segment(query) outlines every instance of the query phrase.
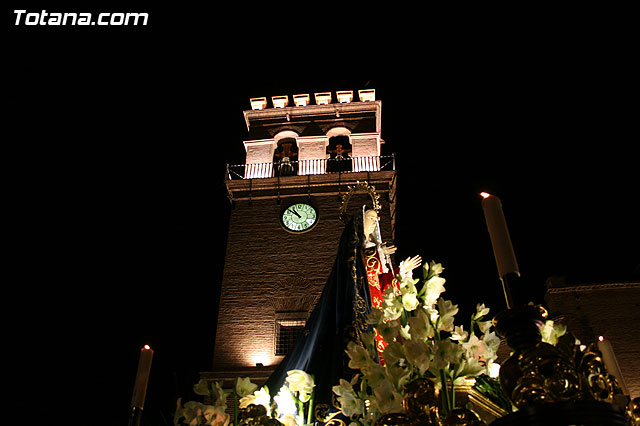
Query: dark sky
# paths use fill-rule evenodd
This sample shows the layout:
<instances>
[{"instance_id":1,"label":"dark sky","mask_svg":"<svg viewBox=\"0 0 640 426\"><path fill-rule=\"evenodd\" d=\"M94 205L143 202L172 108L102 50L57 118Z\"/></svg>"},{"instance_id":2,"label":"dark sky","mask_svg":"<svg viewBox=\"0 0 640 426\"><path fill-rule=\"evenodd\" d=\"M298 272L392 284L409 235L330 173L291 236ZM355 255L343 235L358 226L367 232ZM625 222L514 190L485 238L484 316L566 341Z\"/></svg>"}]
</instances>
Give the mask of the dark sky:
<instances>
[{"instance_id":1,"label":"dark sky","mask_svg":"<svg viewBox=\"0 0 640 426\"><path fill-rule=\"evenodd\" d=\"M140 347L148 342L156 351L145 413L150 424L170 424L175 397L186 396L198 373L211 367L219 284L222 272L229 205L224 192L224 164L244 161L242 143L247 134L242 111L249 108L249 97L373 88L382 102L382 135L385 154L396 153L399 186L397 242L401 257L416 254L444 263L448 297L468 308L481 301L502 310L501 291L478 193L488 190L501 198L520 267L532 299L541 303L545 280L552 275L564 276L569 284L638 280L638 231L637 120L631 107L637 102L637 81L626 49L624 28L580 37L561 31L553 36L534 27L514 37L482 26L465 34L451 30L395 32L380 24L380 32L343 33L336 23L316 37L297 38L293 28L278 37L269 34L269 22L256 16L223 30L224 15L209 14L214 23L166 10L153 10L150 28L8 28L10 78L6 78L9 136L4 139L6 229L15 273L7 283L12 295L4 304L21 312L8 318L10 348L40 347L34 359L17 350L14 356L48 386L62 386L71 400L89 400L100 415L91 425L116 425L126 420ZM25 381L16 395L30 395Z\"/></svg>"}]
</instances>

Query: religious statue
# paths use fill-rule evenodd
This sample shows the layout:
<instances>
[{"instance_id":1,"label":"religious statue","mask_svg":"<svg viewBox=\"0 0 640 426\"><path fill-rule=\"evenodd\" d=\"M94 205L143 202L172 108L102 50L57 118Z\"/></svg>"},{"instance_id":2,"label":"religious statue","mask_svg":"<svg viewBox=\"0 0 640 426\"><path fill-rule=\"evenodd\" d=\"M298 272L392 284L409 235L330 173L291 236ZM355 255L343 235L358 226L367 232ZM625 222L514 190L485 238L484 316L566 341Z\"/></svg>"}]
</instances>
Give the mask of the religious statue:
<instances>
[{"instance_id":1,"label":"religious statue","mask_svg":"<svg viewBox=\"0 0 640 426\"><path fill-rule=\"evenodd\" d=\"M379 204L375 193L373 209L364 207L356 212L346 225L340 239L336 258L320 298L309 318L302 334L266 383L271 393L275 395L284 383L289 370L303 370L315 377L315 401L318 408L324 406L328 409L334 408L332 387L338 384L340 379L349 379L355 372L348 367L349 359L345 352L348 343L352 341L363 346L363 334L375 330L366 321L371 309L380 305L387 286L393 286L395 292L400 290L395 274L402 270L405 274L422 264L420 256L411 257L402 262L399 268L392 268L390 257L396 250L395 246L386 244L381 240L378 214ZM376 336L376 343L380 354L386 344L381 336ZM342 201L346 211L347 198Z\"/></svg>"},{"instance_id":2,"label":"religious statue","mask_svg":"<svg viewBox=\"0 0 640 426\"><path fill-rule=\"evenodd\" d=\"M421 265L422 261L421 256L410 257L401 263L402 268L398 268L394 269L390 260L390 255L396 252L396 247L381 242L378 213L373 209L369 209L364 212L364 229L365 241L363 251L363 256L367 273L367 280L369 285L371 306L377 309L382 307L384 301L383 297L386 289L392 287L399 295L399 284L395 276L402 270L402 273L408 273ZM376 332L376 346L380 357L387 344L381 336Z\"/></svg>"}]
</instances>

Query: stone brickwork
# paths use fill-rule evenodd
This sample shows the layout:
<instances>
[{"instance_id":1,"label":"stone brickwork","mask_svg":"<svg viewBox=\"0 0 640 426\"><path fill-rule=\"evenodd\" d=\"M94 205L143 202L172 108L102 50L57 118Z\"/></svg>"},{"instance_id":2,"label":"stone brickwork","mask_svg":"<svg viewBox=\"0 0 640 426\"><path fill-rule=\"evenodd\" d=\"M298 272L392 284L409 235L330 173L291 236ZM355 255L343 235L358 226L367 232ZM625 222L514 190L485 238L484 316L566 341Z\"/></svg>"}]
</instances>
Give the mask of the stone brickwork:
<instances>
[{"instance_id":1,"label":"stone brickwork","mask_svg":"<svg viewBox=\"0 0 640 426\"><path fill-rule=\"evenodd\" d=\"M584 343L596 341L601 334L610 341L629 391L632 397L640 397L640 340L638 336L640 329L640 283L614 283L551 288L547 292L545 298L549 310L550 318L558 320L567 326L568 330Z\"/></svg>"},{"instance_id":2,"label":"stone brickwork","mask_svg":"<svg viewBox=\"0 0 640 426\"><path fill-rule=\"evenodd\" d=\"M359 181L366 181L377 188L381 204L381 230L384 241L391 241L395 220L395 162L392 157L381 164L381 102L372 97L363 97L360 102L308 105L304 102L291 107L280 107L266 108L263 101L252 110L244 112L249 140L245 141L246 159L244 167L229 173L225 182L233 208L231 213L214 351L213 371L201 374L209 380L230 378L231 372L242 372L258 381L264 380L284 356L275 356L275 328L286 319L293 320L306 319L315 306L333 265L344 224L339 219L340 196ZM306 233L290 233L281 226L280 213L291 204L305 202L312 204L318 212L318 223ZM349 136L356 156L365 156L367 160L358 159L351 170L327 171L326 166L328 142L331 136ZM274 173L274 153L281 138L296 139L299 167L296 175ZM368 194L357 194L348 202L351 213L366 203L372 205Z\"/></svg>"},{"instance_id":3,"label":"stone brickwork","mask_svg":"<svg viewBox=\"0 0 640 426\"><path fill-rule=\"evenodd\" d=\"M334 261L340 236L344 227L338 216L340 201L338 195L312 196L310 202L317 209L319 217L317 225L308 232L300 234L288 233L280 224L280 212L292 202L308 202L308 196L292 197L281 200L279 205L275 198L236 201L231 214L219 313L213 364L214 370L251 368L260 363L266 366L276 365L282 358L274 355L274 338L276 313L284 311L303 311L308 314L313 308L323 288ZM382 191L381 225L383 236L387 241L391 240L390 210L386 194ZM351 211L371 201L367 194L358 194L348 203Z\"/></svg>"}]
</instances>

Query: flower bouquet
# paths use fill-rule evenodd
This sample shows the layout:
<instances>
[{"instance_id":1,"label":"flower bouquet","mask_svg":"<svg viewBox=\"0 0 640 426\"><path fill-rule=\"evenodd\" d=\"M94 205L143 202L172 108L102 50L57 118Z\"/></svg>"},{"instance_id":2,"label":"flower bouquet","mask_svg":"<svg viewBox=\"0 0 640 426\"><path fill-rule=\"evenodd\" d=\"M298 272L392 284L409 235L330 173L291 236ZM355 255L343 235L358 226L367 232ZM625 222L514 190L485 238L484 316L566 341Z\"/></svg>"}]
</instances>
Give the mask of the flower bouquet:
<instances>
[{"instance_id":1,"label":"flower bouquet","mask_svg":"<svg viewBox=\"0 0 640 426\"><path fill-rule=\"evenodd\" d=\"M230 394L222 389L222 381L210 383L202 378L193 388L196 394L209 397L214 402L209 405L195 401L189 401L183 405L180 398L177 402L177 408L174 417L174 425L178 426L182 425L195 426L227 426L230 421L229 415L225 413L227 406L227 398Z\"/></svg>"},{"instance_id":2,"label":"flower bouquet","mask_svg":"<svg viewBox=\"0 0 640 426\"><path fill-rule=\"evenodd\" d=\"M300 370L292 370L287 372L287 378L284 384L272 401L269 390L266 386L259 389L248 377L242 378L237 378L232 392L227 392L222 389L222 381L212 382L202 379L192 388L196 394L208 397L212 401L211 405L190 401L182 405L180 399L174 418L174 426L227 426L231 425L240 426L301 426L312 423L312 417L314 401L314 377ZM232 395L234 404L233 417L226 413L228 397Z\"/></svg>"},{"instance_id":3,"label":"flower bouquet","mask_svg":"<svg viewBox=\"0 0 640 426\"><path fill-rule=\"evenodd\" d=\"M455 324L455 316L458 311L458 306L440 296L445 290L445 279L440 276L444 269L441 264L432 261L423 265L423 281L413 278L411 272L401 264L398 279L399 289L387 288L384 294L384 305L379 309L373 309L367 320L376 330L363 336L363 346L351 341L346 350L350 360L349 367L359 372L349 381L341 379L339 384L333 388L344 415L349 416L357 425L370 426L384 415L399 414L417 417L419 421L429 424L438 422L438 418L461 414L456 410L455 387L464 383L466 379L485 375L484 387L500 389L496 381L490 380L488 376L497 376L498 365L494 363L500 340L493 330L491 321L485 319L490 309L479 303L466 328ZM384 349L376 347L376 332L388 343ZM422 407L417 413L416 406ZM439 402L435 395L439 392Z\"/></svg>"}]
</instances>

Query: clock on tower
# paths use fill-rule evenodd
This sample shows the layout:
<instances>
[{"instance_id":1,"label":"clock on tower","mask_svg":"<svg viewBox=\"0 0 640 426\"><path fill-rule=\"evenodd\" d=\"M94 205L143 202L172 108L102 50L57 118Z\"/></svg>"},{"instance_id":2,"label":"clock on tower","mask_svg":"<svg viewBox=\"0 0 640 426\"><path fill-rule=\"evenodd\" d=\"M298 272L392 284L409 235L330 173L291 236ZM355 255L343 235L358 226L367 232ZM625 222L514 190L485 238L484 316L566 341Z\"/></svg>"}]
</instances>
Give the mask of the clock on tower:
<instances>
[{"instance_id":1,"label":"clock on tower","mask_svg":"<svg viewBox=\"0 0 640 426\"><path fill-rule=\"evenodd\" d=\"M348 186L365 181L374 186L380 197L380 226L383 240L392 241L394 231L396 174L394 156L381 154L381 101L375 99L375 89L359 90L354 101L353 91L336 92L336 103L331 92L315 93L313 98L308 94L293 95L293 104L289 105L289 96L273 96L269 105L266 97L250 99L251 109L243 112L249 136L244 142L246 157L243 164L227 165L226 186L232 204L215 342L212 371L202 373L202 377L212 380L224 380L229 389L236 377L249 377L260 385L281 361L303 328L321 293L334 260L343 226L340 216L341 197L348 191ZM355 194L348 205L355 210L371 199L367 194Z\"/></svg>"},{"instance_id":2,"label":"clock on tower","mask_svg":"<svg viewBox=\"0 0 640 426\"><path fill-rule=\"evenodd\" d=\"M307 203L294 203L285 208L281 215L282 224L286 230L293 232L305 232L311 230L318 220L318 215L316 209L311 205Z\"/></svg>"}]
</instances>

